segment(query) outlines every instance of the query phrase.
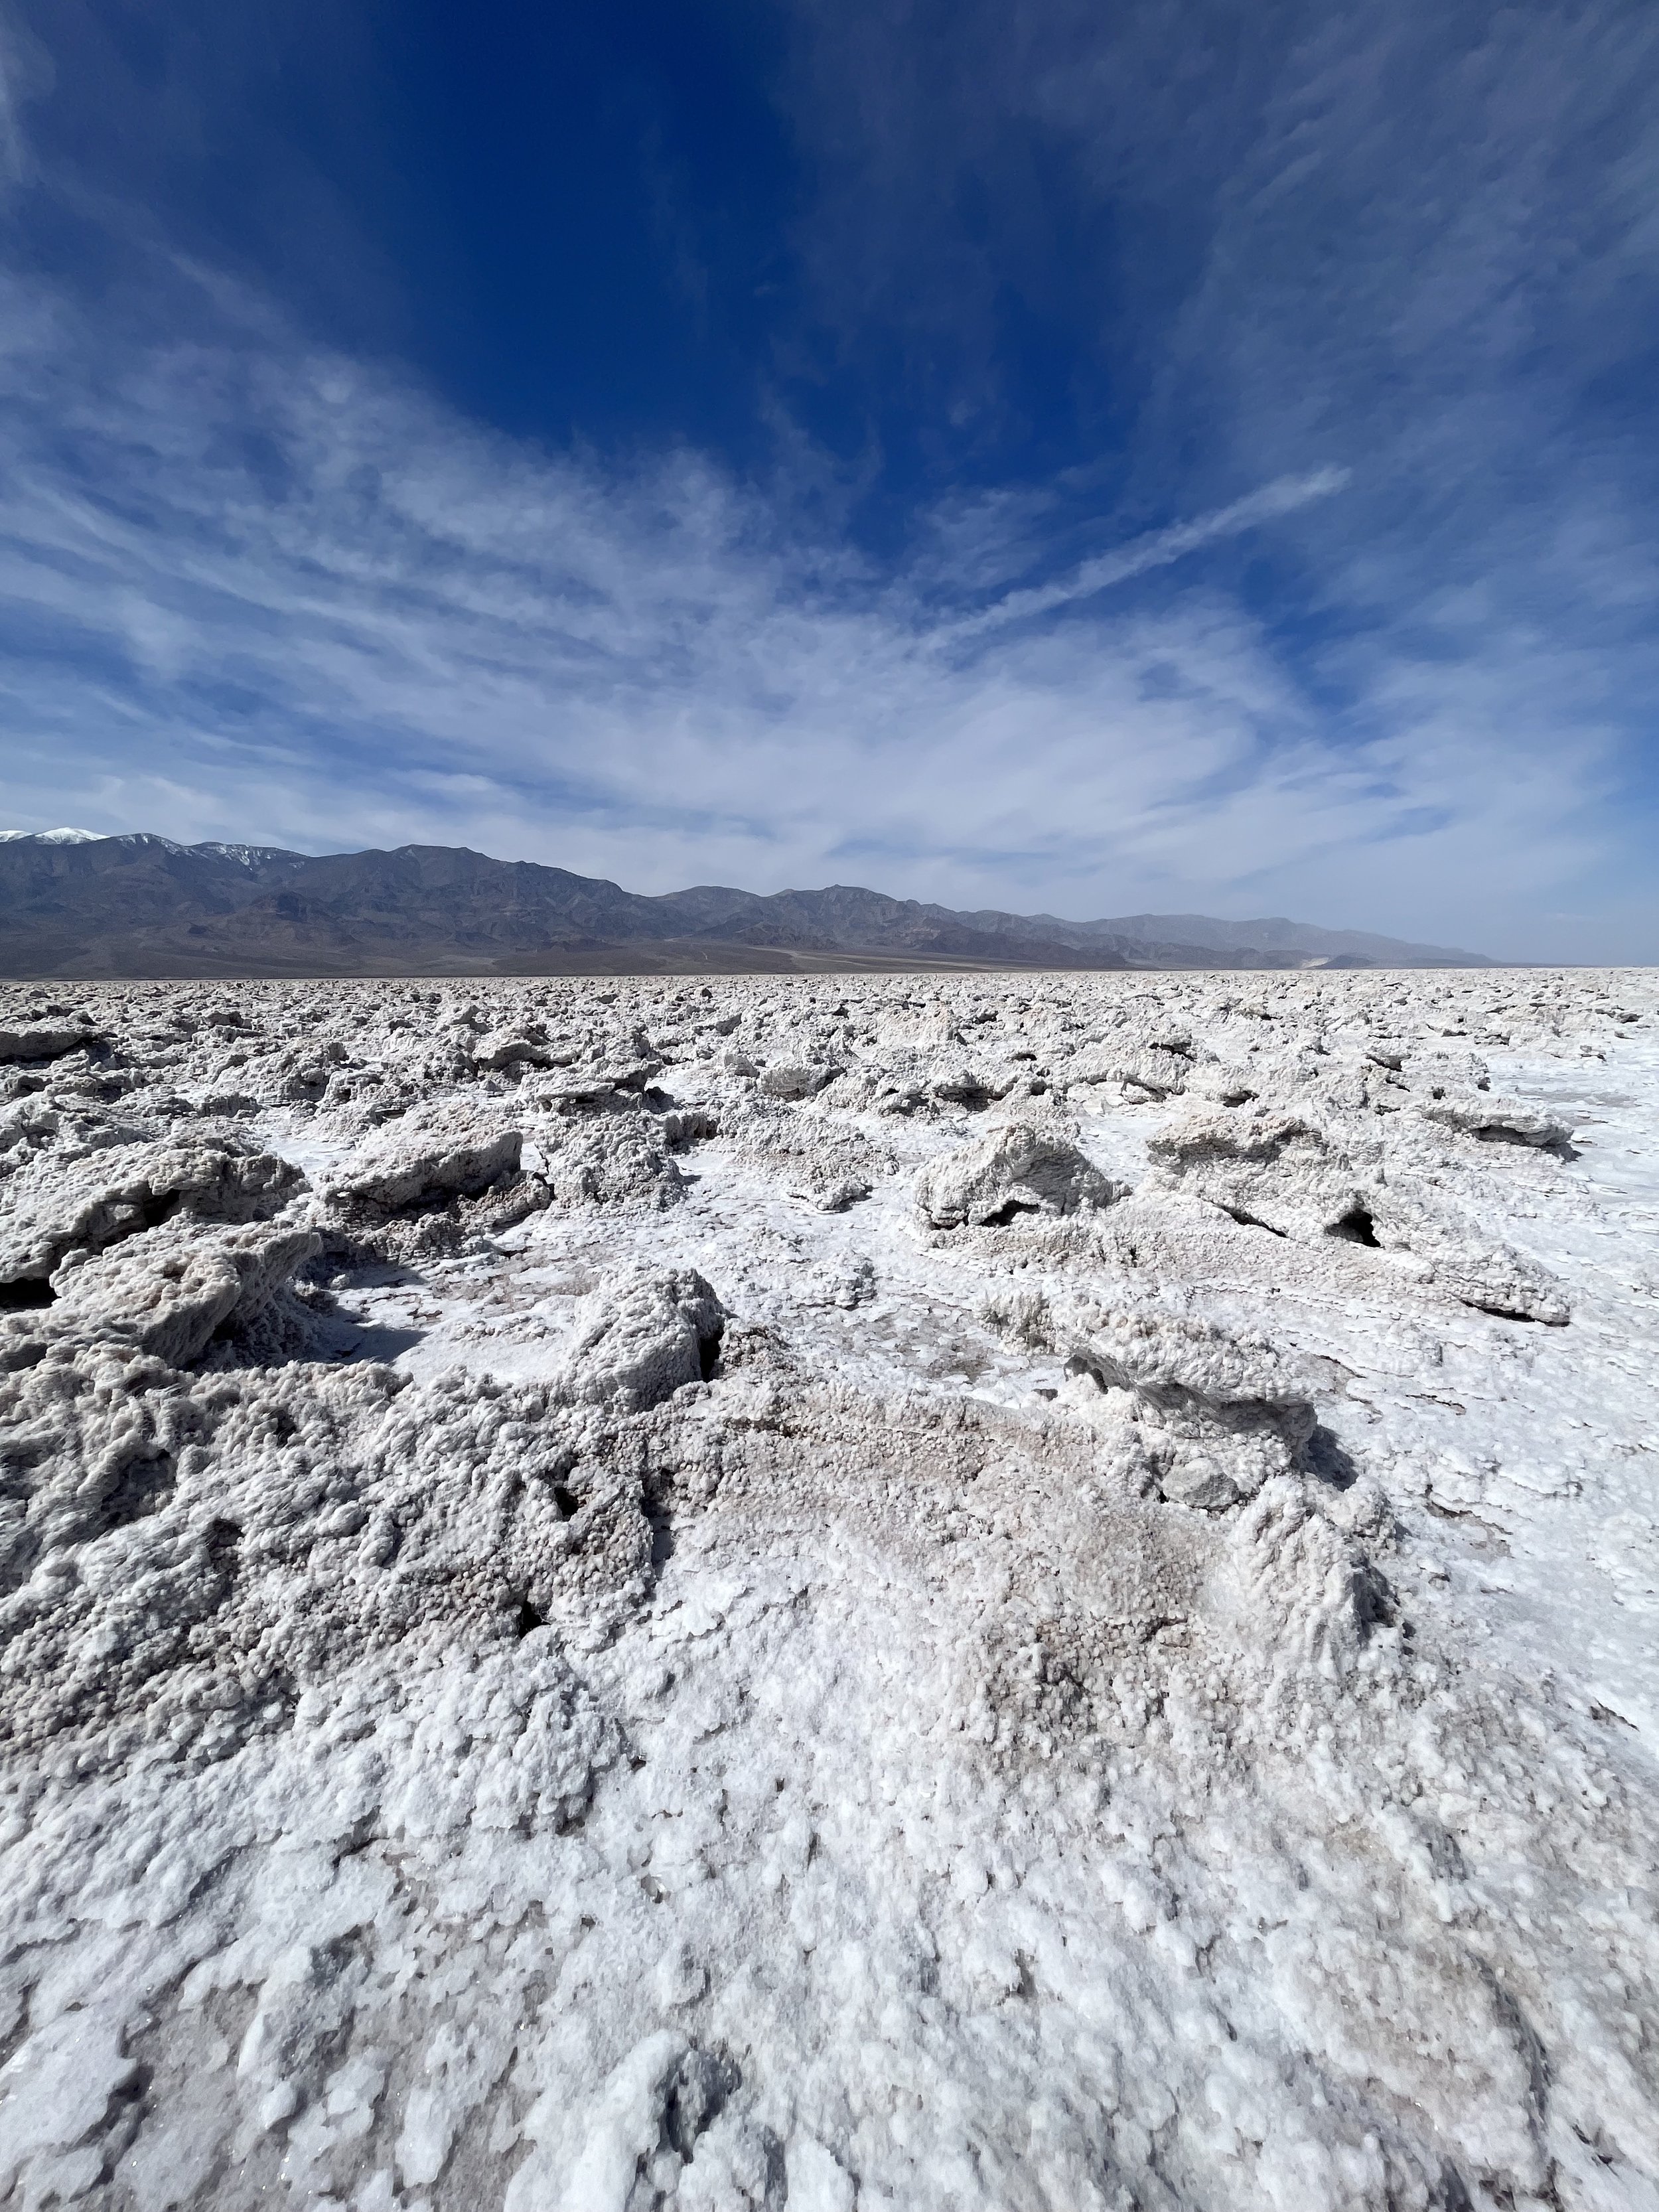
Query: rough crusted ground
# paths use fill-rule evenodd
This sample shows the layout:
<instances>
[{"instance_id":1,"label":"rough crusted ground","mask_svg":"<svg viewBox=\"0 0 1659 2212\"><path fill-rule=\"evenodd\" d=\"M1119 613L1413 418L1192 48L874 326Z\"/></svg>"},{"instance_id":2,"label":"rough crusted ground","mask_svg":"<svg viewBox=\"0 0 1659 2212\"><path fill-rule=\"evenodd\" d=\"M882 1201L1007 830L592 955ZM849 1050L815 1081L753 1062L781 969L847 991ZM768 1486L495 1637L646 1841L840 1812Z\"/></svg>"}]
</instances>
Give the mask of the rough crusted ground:
<instances>
[{"instance_id":1,"label":"rough crusted ground","mask_svg":"<svg viewBox=\"0 0 1659 2212\"><path fill-rule=\"evenodd\" d=\"M1655 1498L1659 978L1504 974L12 988L0 999L0 2202L606 2211L1632 2207L1659 2205L1659 1523Z\"/></svg>"}]
</instances>

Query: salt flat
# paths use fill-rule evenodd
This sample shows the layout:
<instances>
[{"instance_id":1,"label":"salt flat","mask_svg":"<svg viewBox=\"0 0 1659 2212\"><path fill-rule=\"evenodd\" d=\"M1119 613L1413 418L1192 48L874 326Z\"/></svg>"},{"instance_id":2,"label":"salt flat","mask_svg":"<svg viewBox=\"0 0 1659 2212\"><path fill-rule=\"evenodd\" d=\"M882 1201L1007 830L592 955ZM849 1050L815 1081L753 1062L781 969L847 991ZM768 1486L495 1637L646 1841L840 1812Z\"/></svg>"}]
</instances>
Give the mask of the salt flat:
<instances>
[{"instance_id":1,"label":"salt flat","mask_svg":"<svg viewBox=\"0 0 1659 2212\"><path fill-rule=\"evenodd\" d=\"M5 1796L0 1839L0 2202L578 2212L1224 2207L1649 2207L1659 2204L1659 975L1497 972L9 988L0 1000L0 1597Z\"/></svg>"}]
</instances>

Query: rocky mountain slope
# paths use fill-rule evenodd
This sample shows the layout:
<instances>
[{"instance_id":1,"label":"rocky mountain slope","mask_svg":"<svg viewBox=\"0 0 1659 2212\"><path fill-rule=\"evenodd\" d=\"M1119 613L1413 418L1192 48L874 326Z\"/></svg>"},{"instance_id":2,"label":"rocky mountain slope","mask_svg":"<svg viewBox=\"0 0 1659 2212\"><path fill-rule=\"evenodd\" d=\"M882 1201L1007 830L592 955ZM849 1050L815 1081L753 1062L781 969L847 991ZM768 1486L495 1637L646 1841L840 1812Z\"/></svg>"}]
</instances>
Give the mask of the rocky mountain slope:
<instances>
[{"instance_id":1,"label":"rocky mountain slope","mask_svg":"<svg viewBox=\"0 0 1659 2212\"><path fill-rule=\"evenodd\" d=\"M1637 2212L1659 2192L1659 1529L1652 1473L1659 1346L1659 976L1496 973L28 987L0 999L0 2203L380 2212Z\"/></svg>"},{"instance_id":2,"label":"rocky mountain slope","mask_svg":"<svg viewBox=\"0 0 1659 2212\"><path fill-rule=\"evenodd\" d=\"M0 972L16 977L749 971L933 966L1092 969L1487 964L1480 956L1276 920L1231 924L1194 915L1078 922L985 910L964 913L848 886L763 896L711 885L649 898L554 867L499 861L461 848L418 847L311 857L277 849L217 844L187 846L145 834L94 840L66 833L0 840Z\"/></svg>"}]
</instances>

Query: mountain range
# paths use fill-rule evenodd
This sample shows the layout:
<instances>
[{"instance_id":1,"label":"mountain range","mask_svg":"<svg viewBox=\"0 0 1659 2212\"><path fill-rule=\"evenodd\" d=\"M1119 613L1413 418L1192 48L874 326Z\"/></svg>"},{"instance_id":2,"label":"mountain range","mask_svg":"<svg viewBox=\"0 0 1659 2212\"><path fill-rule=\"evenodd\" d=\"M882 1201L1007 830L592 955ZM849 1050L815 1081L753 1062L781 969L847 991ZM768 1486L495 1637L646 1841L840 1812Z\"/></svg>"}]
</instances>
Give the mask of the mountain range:
<instances>
[{"instance_id":1,"label":"mountain range","mask_svg":"<svg viewBox=\"0 0 1659 2212\"><path fill-rule=\"evenodd\" d=\"M717 885L651 896L535 862L503 862L462 848L424 845L312 856L276 848L61 831L0 834L0 975L14 978L153 978L733 972L938 968L1057 969L1474 967L1498 964L1481 955L1275 918L1233 922L1201 915L1142 915L1083 922L989 909L959 911L849 885L763 896Z\"/></svg>"}]
</instances>

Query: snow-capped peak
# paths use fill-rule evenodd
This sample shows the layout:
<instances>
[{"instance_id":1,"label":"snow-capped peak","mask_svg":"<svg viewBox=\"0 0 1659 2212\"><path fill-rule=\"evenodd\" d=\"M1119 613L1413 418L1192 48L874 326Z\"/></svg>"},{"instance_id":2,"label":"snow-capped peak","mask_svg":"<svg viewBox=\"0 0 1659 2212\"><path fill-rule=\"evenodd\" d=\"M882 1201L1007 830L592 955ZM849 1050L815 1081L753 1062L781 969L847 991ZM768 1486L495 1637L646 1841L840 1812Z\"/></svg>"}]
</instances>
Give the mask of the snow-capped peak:
<instances>
[{"instance_id":1,"label":"snow-capped peak","mask_svg":"<svg viewBox=\"0 0 1659 2212\"><path fill-rule=\"evenodd\" d=\"M192 849L212 854L252 870L263 862L277 858L298 860L301 856L290 854L283 849L243 843L211 842L200 844Z\"/></svg>"},{"instance_id":2,"label":"snow-capped peak","mask_svg":"<svg viewBox=\"0 0 1659 2212\"><path fill-rule=\"evenodd\" d=\"M106 833L93 832L79 828L65 826L39 832L12 830L0 832L0 842L29 841L49 844L73 844L103 841Z\"/></svg>"}]
</instances>

